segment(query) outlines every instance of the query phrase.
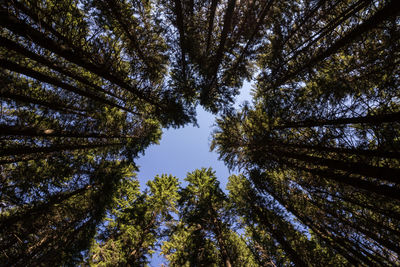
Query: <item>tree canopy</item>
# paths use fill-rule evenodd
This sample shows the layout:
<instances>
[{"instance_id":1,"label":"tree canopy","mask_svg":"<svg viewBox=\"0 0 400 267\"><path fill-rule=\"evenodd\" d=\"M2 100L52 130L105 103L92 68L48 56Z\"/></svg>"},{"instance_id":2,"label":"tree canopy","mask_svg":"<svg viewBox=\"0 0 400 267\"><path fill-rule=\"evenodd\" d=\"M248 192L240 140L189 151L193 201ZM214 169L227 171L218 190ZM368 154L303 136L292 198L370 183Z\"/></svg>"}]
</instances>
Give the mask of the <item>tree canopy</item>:
<instances>
[{"instance_id":1,"label":"tree canopy","mask_svg":"<svg viewBox=\"0 0 400 267\"><path fill-rule=\"evenodd\" d=\"M145 266L155 251L161 252L170 266L395 266L400 260L400 6L396 0L279 0L5 0L0 2L0 262L6 266L73 266L77 265L116 266ZM184 187L174 175L161 174L140 190L136 177L136 160L150 145L159 143L163 129L182 127L191 123L196 125L196 109L199 105L217 116L211 147L230 169L242 172L230 177L227 191L222 190L212 169L198 169L187 174ZM233 104L245 80L253 82L252 100L235 109Z\"/></svg>"}]
</instances>

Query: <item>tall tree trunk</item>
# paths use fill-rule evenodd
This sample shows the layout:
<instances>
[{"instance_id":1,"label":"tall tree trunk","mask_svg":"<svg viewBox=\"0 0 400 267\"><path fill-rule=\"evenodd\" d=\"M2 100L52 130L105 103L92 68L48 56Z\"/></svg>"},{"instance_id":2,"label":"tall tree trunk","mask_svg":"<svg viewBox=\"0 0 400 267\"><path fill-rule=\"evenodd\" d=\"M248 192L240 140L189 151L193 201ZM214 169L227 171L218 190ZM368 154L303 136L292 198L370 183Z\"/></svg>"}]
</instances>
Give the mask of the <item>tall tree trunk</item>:
<instances>
[{"instance_id":1,"label":"tall tree trunk","mask_svg":"<svg viewBox=\"0 0 400 267\"><path fill-rule=\"evenodd\" d=\"M121 139L135 138L138 136L119 135L107 134L84 132L81 133L72 131L62 131L50 129L42 129L35 127L28 127L12 126L0 124L0 136L3 135L30 136L28 137L55 137L78 138L97 138L112 139L116 138Z\"/></svg>"},{"instance_id":2,"label":"tall tree trunk","mask_svg":"<svg viewBox=\"0 0 400 267\"><path fill-rule=\"evenodd\" d=\"M377 27L381 23L395 16L400 12L400 8L396 0L390 0L383 8L378 11L373 15L362 23L351 30L343 37L338 40L326 49L318 53L314 56L309 59L306 63L297 68L292 71L290 71L283 76L277 79L277 81L273 84L273 88L277 87L280 85L293 78L297 75L312 67L326 58L337 52L340 49L353 42L359 38L363 34Z\"/></svg>"},{"instance_id":3,"label":"tall tree trunk","mask_svg":"<svg viewBox=\"0 0 400 267\"><path fill-rule=\"evenodd\" d=\"M57 111L68 114L68 113L80 116L88 117L88 114L82 113L79 112L88 112L88 111L78 108L70 106L68 106L63 103L54 101L50 102L45 101L28 96L17 94L11 92L1 91L0 93L0 97L9 99L13 100L17 102L28 103L37 105L48 108L52 110Z\"/></svg>"},{"instance_id":4,"label":"tall tree trunk","mask_svg":"<svg viewBox=\"0 0 400 267\"><path fill-rule=\"evenodd\" d=\"M2 157L11 156L26 155L40 153L48 153L68 151L99 148L103 148L115 146L120 146L124 143L104 143L102 144L95 144L71 145L69 144L55 145L48 147L39 147L23 146L19 146L4 148L0 150L0 156Z\"/></svg>"},{"instance_id":5,"label":"tall tree trunk","mask_svg":"<svg viewBox=\"0 0 400 267\"><path fill-rule=\"evenodd\" d=\"M212 35L214 25L214 21L217 5L219 1L220 0L212 0L211 3L208 20L208 26L206 42L206 48L205 55L208 56Z\"/></svg>"},{"instance_id":6,"label":"tall tree trunk","mask_svg":"<svg viewBox=\"0 0 400 267\"><path fill-rule=\"evenodd\" d=\"M294 159L317 166L323 166L327 167L332 170L337 170L344 171L350 174L358 174L367 177L371 177L386 181L392 182L398 184L400 183L400 169L393 168L387 167L378 167L363 163L359 162L349 162L340 160L323 158L312 156L306 155L308 154L297 153L293 151L287 151L271 148L272 153L278 155L276 156L290 159Z\"/></svg>"},{"instance_id":7,"label":"tall tree trunk","mask_svg":"<svg viewBox=\"0 0 400 267\"><path fill-rule=\"evenodd\" d=\"M361 117L340 118L332 119L309 119L297 122L284 122L284 124L279 126L275 126L271 129L275 130L291 128L299 128L312 127L325 126L338 125L357 124L361 124L378 125L384 123L396 122L400 122L400 112L396 112L389 114L369 115Z\"/></svg>"},{"instance_id":8,"label":"tall tree trunk","mask_svg":"<svg viewBox=\"0 0 400 267\"><path fill-rule=\"evenodd\" d=\"M17 43L4 37L0 36L0 45L10 50L12 50L24 56L44 65L45 66L50 68L62 74L72 78L98 91L116 98L120 100L124 100L115 94L106 90L101 87L94 84L85 78L69 70L62 67L58 66L53 62L44 57L29 50Z\"/></svg>"},{"instance_id":9,"label":"tall tree trunk","mask_svg":"<svg viewBox=\"0 0 400 267\"><path fill-rule=\"evenodd\" d=\"M44 74L35 70L22 66L10 61L4 59L0 59L0 64L5 68L11 71L17 72L38 80L42 82L47 83L82 96L91 99L100 103L103 103L112 107L115 107L133 114L140 115L128 109L109 100L93 94L87 91L78 88L69 84L63 82L58 79Z\"/></svg>"},{"instance_id":10,"label":"tall tree trunk","mask_svg":"<svg viewBox=\"0 0 400 267\"><path fill-rule=\"evenodd\" d=\"M6 10L0 10L0 25L8 29L14 33L31 40L38 45L62 57L71 62L76 64L101 77L113 83L130 92L140 99L161 109L162 111L162 107L152 99L136 88L134 88L113 73L108 70L108 68L102 65L95 65L89 60L90 56L86 52L75 46L70 47L66 44L60 44L55 41L44 34L13 16L8 14ZM38 22L43 23L40 20Z\"/></svg>"}]
</instances>

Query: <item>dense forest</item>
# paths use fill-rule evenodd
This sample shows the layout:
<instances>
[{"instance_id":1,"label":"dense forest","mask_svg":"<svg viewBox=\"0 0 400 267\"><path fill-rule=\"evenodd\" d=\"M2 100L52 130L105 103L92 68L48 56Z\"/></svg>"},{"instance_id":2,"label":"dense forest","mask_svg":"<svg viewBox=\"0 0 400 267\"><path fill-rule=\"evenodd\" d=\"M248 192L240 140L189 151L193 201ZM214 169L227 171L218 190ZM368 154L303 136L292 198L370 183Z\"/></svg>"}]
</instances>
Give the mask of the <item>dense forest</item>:
<instances>
[{"instance_id":1,"label":"dense forest","mask_svg":"<svg viewBox=\"0 0 400 267\"><path fill-rule=\"evenodd\" d=\"M1 0L0 8L0 266L147 266L154 254L161 253L169 266L400 266L400 4L395 0ZM179 179L172 174L160 174L140 189L135 162L150 145L159 143L164 129L196 125L196 109L199 105L217 116L211 146L230 169L241 173L229 177L228 189L222 190L214 171L206 168L188 171L186 178ZM253 82L252 100L235 109L233 104L245 81Z\"/></svg>"}]
</instances>

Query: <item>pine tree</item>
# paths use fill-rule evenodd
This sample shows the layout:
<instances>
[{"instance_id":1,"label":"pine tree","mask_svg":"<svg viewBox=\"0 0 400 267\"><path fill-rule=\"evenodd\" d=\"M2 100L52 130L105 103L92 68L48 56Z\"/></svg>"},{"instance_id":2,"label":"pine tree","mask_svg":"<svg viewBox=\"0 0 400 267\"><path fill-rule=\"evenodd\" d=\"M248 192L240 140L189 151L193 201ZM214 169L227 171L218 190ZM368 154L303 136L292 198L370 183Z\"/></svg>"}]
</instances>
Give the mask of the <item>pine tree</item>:
<instances>
[{"instance_id":1,"label":"pine tree","mask_svg":"<svg viewBox=\"0 0 400 267\"><path fill-rule=\"evenodd\" d=\"M29 164L3 173L17 180L6 179L2 187L2 204L6 204L6 208L2 208L0 220L1 229L0 236L1 252L0 256L2 264L13 266L75 264L80 261L82 251L90 245L90 241L102 219L107 208L110 204L114 193L123 179L131 175L132 165L122 162L109 162L102 159L74 159L60 157L51 159L52 162L38 161L35 165ZM82 164L80 168L78 164Z\"/></svg>"},{"instance_id":2,"label":"pine tree","mask_svg":"<svg viewBox=\"0 0 400 267\"><path fill-rule=\"evenodd\" d=\"M211 168L207 169L203 168L189 173L185 179L189 183L186 187L181 189L178 203L179 213L179 221L171 225L170 229L169 240L163 243L163 253L166 257L172 266L190 266L194 265L221 266L256 266L253 258L246 244L236 232L232 228L235 219L229 207L229 202L227 197L219 187L219 183L214 173Z\"/></svg>"},{"instance_id":3,"label":"pine tree","mask_svg":"<svg viewBox=\"0 0 400 267\"><path fill-rule=\"evenodd\" d=\"M240 168L245 171L255 192L249 200L259 193L260 201L274 200L287 214L283 214L271 207L265 207L263 215L246 215L252 218L278 216L290 223L294 219L314 233L318 245L334 251L347 260L349 264L366 266L383 264L392 265L398 259L398 226L399 192L398 105L398 80L395 73L398 67L392 53L397 53L399 43L396 39L400 30L394 21L399 9L390 1L373 5L365 1L328 3L320 1L301 14L288 7L275 14L278 18L271 27L271 35L258 62L262 71L257 81L253 106L247 105L241 111L228 113L217 120L218 128L214 134L213 148L219 152L221 158L232 168ZM276 239L280 234L264 222L266 228L260 230L256 220L256 231L268 231L281 246L292 262L298 265L309 265L306 255L302 255ZM295 12L303 26L290 28L293 22L286 20L285 12ZM309 23L329 11L320 24ZM297 43L302 44L295 49Z\"/></svg>"},{"instance_id":4,"label":"pine tree","mask_svg":"<svg viewBox=\"0 0 400 267\"><path fill-rule=\"evenodd\" d=\"M98 231L88 257L91 265L96 266L142 266L147 263L157 244L162 236L162 228L170 219L170 212L175 210L176 202L178 197L178 180L172 176L163 175L161 176L156 176L153 181L147 182L148 188L142 194L139 190L138 180L133 180L125 181L119 188L114 200L113 207L107 211L107 217L104 221L103 230Z\"/></svg>"}]
</instances>

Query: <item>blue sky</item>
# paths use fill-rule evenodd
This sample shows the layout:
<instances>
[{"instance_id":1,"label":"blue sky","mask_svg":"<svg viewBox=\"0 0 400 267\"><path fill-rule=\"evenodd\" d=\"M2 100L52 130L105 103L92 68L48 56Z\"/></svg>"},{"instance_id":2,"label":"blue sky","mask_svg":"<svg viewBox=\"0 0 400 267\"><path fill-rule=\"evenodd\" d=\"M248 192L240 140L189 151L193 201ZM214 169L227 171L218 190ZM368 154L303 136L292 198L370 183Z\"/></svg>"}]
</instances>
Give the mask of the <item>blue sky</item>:
<instances>
[{"instance_id":1,"label":"blue sky","mask_svg":"<svg viewBox=\"0 0 400 267\"><path fill-rule=\"evenodd\" d=\"M221 188L225 189L228 178L230 174L223 162L218 160L218 155L214 152L209 151L211 140L211 134L215 120L215 116L207 112L202 108L198 106L197 113L199 128L191 125L181 128L164 130L160 144L151 146L147 148L144 156L140 157L136 163L139 167L138 177L142 189L144 189L147 181L152 179L158 174L172 174L182 181L186 176L187 173L203 167L207 168L212 167L221 184ZM251 87L249 83L245 83L236 101L236 107L245 100L250 100L250 89Z\"/></svg>"},{"instance_id":2,"label":"blue sky","mask_svg":"<svg viewBox=\"0 0 400 267\"><path fill-rule=\"evenodd\" d=\"M139 167L138 178L140 183L141 189L144 189L147 181L151 180L158 174L170 174L176 176L181 182L186 177L187 173L203 167L207 168L210 167L215 171L220 183L221 187L224 191L230 174L223 162L218 160L218 155L214 152L210 152L211 134L215 120L215 116L200 107L197 110L197 118L199 127L195 127L191 125L181 128L164 130L160 144L151 146L146 149L145 155L139 158L136 163ZM244 101L250 101L250 83L245 83L241 91L241 94L237 97L235 106L237 107ZM159 255L157 250L151 260L150 266L160 266L164 259Z\"/></svg>"}]
</instances>

